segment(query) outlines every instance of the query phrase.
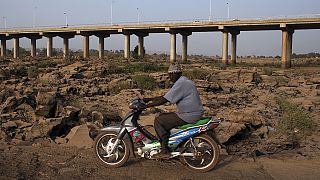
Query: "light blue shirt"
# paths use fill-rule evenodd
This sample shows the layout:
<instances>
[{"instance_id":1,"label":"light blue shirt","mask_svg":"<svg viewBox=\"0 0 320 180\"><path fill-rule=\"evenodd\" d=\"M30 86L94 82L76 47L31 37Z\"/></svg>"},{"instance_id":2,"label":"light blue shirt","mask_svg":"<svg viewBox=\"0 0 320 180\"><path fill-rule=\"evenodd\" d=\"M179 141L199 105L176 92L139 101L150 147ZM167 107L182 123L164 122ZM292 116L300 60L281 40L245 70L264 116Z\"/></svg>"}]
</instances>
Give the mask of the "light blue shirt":
<instances>
[{"instance_id":1,"label":"light blue shirt","mask_svg":"<svg viewBox=\"0 0 320 180\"><path fill-rule=\"evenodd\" d=\"M168 100L170 103L178 105L177 106L177 110L176 114L183 120L189 123L193 123L197 122L200 118L202 118L204 110L200 99L199 93L194 83L190 80L184 76L181 76L174 84L172 88L164 95L164 98Z\"/></svg>"}]
</instances>

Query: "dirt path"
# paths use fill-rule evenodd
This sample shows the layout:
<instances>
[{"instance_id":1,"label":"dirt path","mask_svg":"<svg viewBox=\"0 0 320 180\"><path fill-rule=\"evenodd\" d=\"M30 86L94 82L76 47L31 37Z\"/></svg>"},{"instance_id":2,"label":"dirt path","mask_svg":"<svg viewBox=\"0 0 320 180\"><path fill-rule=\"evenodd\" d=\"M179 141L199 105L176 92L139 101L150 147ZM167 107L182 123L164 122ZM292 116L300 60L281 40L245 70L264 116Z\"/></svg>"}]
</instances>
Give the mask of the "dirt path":
<instances>
[{"instance_id":1,"label":"dirt path","mask_svg":"<svg viewBox=\"0 0 320 180\"><path fill-rule=\"evenodd\" d=\"M108 169L101 166L94 156L92 149L85 149L73 147L54 146L44 147L18 146L13 146L8 150L3 148L0 152L0 179L213 179L211 178L220 179L319 179L320 175L320 162L315 159L311 160L292 158L294 159L265 158L260 158L255 161L251 158L242 158L234 156L223 156L221 162L217 165L215 169L207 173L197 174L189 171L182 166L179 162L175 161L165 162L149 161L142 159L132 159L127 163L125 167L114 169Z\"/></svg>"}]
</instances>

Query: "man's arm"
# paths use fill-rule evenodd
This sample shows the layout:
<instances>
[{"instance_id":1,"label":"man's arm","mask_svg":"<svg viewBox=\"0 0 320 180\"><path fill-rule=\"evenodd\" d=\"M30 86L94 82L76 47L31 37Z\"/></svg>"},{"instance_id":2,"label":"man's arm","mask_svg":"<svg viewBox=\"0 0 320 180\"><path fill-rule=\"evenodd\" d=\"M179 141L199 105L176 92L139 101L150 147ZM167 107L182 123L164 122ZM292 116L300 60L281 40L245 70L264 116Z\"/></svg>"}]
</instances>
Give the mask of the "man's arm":
<instances>
[{"instance_id":1,"label":"man's arm","mask_svg":"<svg viewBox=\"0 0 320 180\"><path fill-rule=\"evenodd\" d=\"M159 106L164 104L168 102L169 101L162 96L158 96L160 97L150 98L146 98L142 99L146 102L150 102L151 100L151 103L149 103L141 107L142 109L151 108L149 107Z\"/></svg>"}]
</instances>

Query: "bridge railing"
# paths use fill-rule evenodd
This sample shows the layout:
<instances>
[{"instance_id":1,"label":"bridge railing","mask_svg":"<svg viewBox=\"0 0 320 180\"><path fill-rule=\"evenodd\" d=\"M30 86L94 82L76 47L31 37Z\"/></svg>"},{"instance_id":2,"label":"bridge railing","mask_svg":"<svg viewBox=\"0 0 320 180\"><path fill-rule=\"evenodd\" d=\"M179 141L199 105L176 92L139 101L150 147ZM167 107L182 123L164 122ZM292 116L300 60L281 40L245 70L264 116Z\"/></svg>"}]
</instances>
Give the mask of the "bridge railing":
<instances>
[{"instance_id":1,"label":"bridge railing","mask_svg":"<svg viewBox=\"0 0 320 180\"><path fill-rule=\"evenodd\" d=\"M122 22L108 23L76 24L72 24L64 25L66 24L54 25L40 25L33 27L24 26L4 28L5 27L0 27L0 30L9 30L7 31L20 29L27 30L45 29L48 28L48 29L55 28L78 28L87 27L102 26L106 27L119 26L127 26L129 25L136 26L148 24L166 24L187 23L193 23L210 22L215 23L213 22L217 22L240 21L249 21L266 20L287 19L293 19L314 18L320 18L320 14L306 14L304 15L284 15L280 16L264 17L253 18L249 17L239 18L228 18L230 19L222 18L212 18L211 20L207 19L194 19L172 20L166 20L146 21L142 21L139 23L135 21L127 22Z\"/></svg>"}]
</instances>

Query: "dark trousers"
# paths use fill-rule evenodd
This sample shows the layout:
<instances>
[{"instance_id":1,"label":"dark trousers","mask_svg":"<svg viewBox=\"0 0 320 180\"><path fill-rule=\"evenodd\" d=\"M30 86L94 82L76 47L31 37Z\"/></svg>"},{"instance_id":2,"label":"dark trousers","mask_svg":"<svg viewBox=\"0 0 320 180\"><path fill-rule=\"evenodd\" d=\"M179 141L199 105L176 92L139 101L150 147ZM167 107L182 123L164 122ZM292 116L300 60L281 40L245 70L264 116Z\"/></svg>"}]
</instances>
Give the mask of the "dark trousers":
<instances>
[{"instance_id":1,"label":"dark trousers","mask_svg":"<svg viewBox=\"0 0 320 180\"><path fill-rule=\"evenodd\" d=\"M170 134L170 129L172 129L172 128L186 124L188 123L184 121L178 117L176 113L172 113L172 112L170 113L163 113L156 117L154 123L154 127L158 137L160 140L162 150L167 151L168 151L168 142Z\"/></svg>"}]
</instances>

